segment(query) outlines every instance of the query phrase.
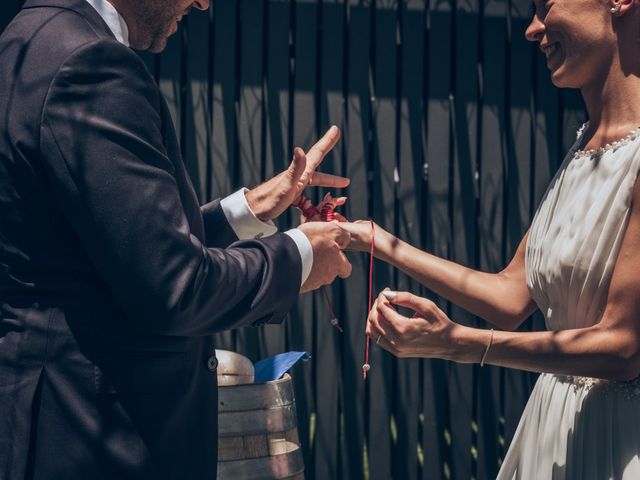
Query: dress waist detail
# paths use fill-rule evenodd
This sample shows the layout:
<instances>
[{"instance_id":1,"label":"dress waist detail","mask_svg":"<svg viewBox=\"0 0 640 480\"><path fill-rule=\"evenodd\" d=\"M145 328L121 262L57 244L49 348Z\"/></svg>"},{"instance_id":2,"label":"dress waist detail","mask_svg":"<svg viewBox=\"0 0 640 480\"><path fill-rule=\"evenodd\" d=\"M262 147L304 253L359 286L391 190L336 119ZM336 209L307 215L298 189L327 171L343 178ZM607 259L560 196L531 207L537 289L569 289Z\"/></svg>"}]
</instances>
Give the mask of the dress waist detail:
<instances>
[{"instance_id":1,"label":"dress waist detail","mask_svg":"<svg viewBox=\"0 0 640 480\"><path fill-rule=\"evenodd\" d=\"M558 382L570 384L577 392L578 389L589 391L593 390L606 395L621 395L630 400L640 399L640 377L629 381L620 381L589 377L567 375L551 374Z\"/></svg>"}]
</instances>

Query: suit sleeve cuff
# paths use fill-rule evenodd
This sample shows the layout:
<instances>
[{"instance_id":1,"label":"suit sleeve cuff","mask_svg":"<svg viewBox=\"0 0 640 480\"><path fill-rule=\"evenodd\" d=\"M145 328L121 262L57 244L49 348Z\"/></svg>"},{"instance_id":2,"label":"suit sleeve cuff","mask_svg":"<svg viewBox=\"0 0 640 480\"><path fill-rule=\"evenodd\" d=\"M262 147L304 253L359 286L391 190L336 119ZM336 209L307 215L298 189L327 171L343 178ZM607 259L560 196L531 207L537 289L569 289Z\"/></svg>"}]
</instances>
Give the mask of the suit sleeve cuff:
<instances>
[{"instance_id":1,"label":"suit sleeve cuff","mask_svg":"<svg viewBox=\"0 0 640 480\"><path fill-rule=\"evenodd\" d=\"M257 218L250 208L245 196L246 188L243 188L230 195L221 200L220 205L230 225L237 237L241 240L258 239L272 235L277 232L277 228L272 221L264 222Z\"/></svg>"},{"instance_id":2,"label":"suit sleeve cuff","mask_svg":"<svg viewBox=\"0 0 640 480\"><path fill-rule=\"evenodd\" d=\"M302 267L301 286L305 283L311 271L313 263L313 250L310 242L306 235L300 229L291 229L285 232L285 233L293 239L299 251L302 262Z\"/></svg>"}]
</instances>

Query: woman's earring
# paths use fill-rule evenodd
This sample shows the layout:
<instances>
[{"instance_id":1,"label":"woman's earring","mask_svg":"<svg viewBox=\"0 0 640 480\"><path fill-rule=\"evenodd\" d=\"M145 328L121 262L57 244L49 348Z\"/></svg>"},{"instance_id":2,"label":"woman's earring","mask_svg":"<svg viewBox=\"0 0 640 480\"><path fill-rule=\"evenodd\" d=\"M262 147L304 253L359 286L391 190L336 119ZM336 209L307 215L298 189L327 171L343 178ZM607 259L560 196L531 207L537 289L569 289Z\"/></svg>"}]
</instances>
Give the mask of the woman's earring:
<instances>
[{"instance_id":1,"label":"woman's earring","mask_svg":"<svg viewBox=\"0 0 640 480\"><path fill-rule=\"evenodd\" d=\"M620 12L621 6L620 4L616 4L615 6L610 9L611 14L614 15L618 14Z\"/></svg>"}]
</instances>

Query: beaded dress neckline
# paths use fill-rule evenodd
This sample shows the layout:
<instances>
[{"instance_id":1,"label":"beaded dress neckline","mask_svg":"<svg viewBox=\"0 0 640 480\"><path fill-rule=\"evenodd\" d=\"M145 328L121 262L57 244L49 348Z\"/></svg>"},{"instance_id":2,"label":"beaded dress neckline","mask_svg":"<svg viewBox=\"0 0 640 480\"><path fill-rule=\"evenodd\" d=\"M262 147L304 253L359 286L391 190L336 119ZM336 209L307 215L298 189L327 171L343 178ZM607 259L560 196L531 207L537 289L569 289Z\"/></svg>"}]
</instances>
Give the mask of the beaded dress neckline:
<instances>
[{"instance_id":1,"label":"beaded dress neckline","mask_svg":"<svg viewBox=\"0 0 640 480\"><path fill-rule=\"evenodd\" d=\"M581 157L601 156L607 152L616 150L637 139L640 134L640 127L637 127L631 130L626 136L595 149L582 149L578 147L582 144L584 134L589 125L589 122L585 122L577 132L577 140L574 147L573 156L574 158Z\"/></svg>"}]
</instances>

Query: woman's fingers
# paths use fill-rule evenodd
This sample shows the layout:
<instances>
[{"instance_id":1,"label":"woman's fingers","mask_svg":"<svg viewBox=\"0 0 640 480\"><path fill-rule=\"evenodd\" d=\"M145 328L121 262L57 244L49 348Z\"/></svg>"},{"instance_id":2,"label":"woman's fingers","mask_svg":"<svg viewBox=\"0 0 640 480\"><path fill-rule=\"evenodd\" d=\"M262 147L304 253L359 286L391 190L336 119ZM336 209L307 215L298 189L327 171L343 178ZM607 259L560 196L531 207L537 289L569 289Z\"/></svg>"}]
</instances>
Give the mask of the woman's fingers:
<instances>
[{"instance_id":1,"label":"woman's fingers","mask_svg":"<svg viewBox=\"0 0 640 480\"><path fill-rule=\"evenodd\" d=\"M383 302L377 299L371 315L375 319L376 327L371 329L367 334L375 343L379 347L391 353L396 356L400 356L401 348L404 341L397 329L396 320L390 319L385 316L386 311L382 304ZM390 308L387 303L387 309Z\"/></svg>"},{"instance_id":2,"label":"woman's fingers","mask_svg":"<svg viewBox=\"0 0 640 480\"><path fill-rule=\"evenodd\" d=\"M404 315L399 314L386 298L378 300L377 305L378 315L377 317L379 326L387 332L391 340L401 340L407 332L407 328L412 320Z\"/></svg>"},{"instance_id":3,"label":"woman's fingers","mask_svg":"<svg viewBox=\"0 0 640 480\"><path fill-rule=\"evenodd\" d=\"M395 355L397 353L395 337L390 334L389 330L382 325L384 319L379 315L378 308L378 299L376 299L369 314L366 331L366 335L379 347L388 351Z\"/></svg>"},{"instance_id":4,"label":"woman's fingers","mask_svg":"<svg viewBox=\"0 0 640 480\"><path fill-rule=\"evenodd\" d=\"M417 296L409 292L401 292L387 291L380 294L389 302L393 304L408 308L418 313L423 317L428 320L433 316L437 307L433 302L425 298Z\"/></svg>"},{"instance_id":5,"label":"woman's fingers","mask_svg":"<svg viewBox=\"0 0 640 480\"><path fill-rule=\"evenodd\" d=\"M379 316L377 306L378 300L376 299L373 304L367 320L366 335L374 339L375 340L378 335L385 335L385 330L380 325L379 320Z\"/></svg>"}]
</instances>

